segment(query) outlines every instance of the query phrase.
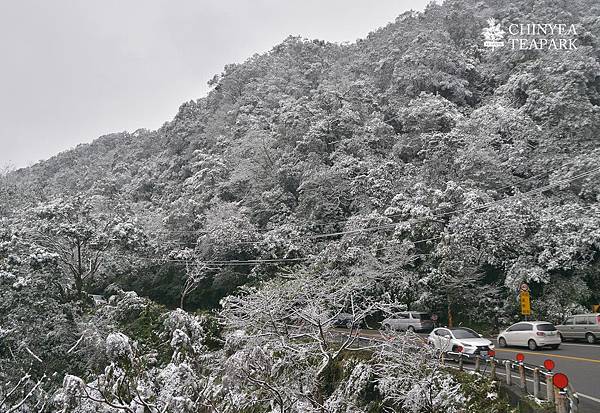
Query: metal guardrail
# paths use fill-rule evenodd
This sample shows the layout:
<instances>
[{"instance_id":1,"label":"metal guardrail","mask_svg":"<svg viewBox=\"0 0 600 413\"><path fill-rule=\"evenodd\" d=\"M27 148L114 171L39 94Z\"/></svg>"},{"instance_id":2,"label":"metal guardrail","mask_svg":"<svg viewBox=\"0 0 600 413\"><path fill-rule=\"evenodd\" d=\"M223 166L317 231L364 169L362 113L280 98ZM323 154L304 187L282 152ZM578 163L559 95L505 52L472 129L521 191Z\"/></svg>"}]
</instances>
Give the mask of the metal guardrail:
<instances>
[{"instance_id":1,"label":"metal guardrail","mask_svg":"<svg viewBox=\"0 0 600 413\"><path fill-rule=\"evenodd\" d=\"M446 366L463 370L465 361L473 362L475 366L474 370L477 374L486 375L489 366L489 375L493 380L497 380L499 375L504 375L504 380L508 386L515 384L525 393L529 393L527 384L528 376L532 380L532 396L539 400L544 400L555 405L556 413L578 413L579 409L579 397L570 383L566 389L562 390L558 389L553 383L553 373L541 367L507 359L468 354L460 352L446 352L441 355L442 363ZM447 363L449 355L451 360L456 361L458 365L454 366ZM541 388L542 382L546 387L546 391L542 393ZM498 372L499 369L504 371L502 373ZM482 364L486 366L482 370Z\"/></svg>"},{"instance_id":2,"label":"metal guardrail","mask_svg":"<svg viewBox=\"0 0 600 413\"><path fill-rule=\"evenodd\" d=\"M579 413L579 398L577 393L570 383L566 389L561 390L553 384L553 373L543 367L512 360L450 351L440 353L443 365L463 371L465 362L473 362L474 366L473 372L485 376L488 372L489 366L489 376L494 380L498 380L498 375L503 375L505 381L508 386L515 384L525 393L530 394L537 400L544 400L554 405L556 413ZM357 336L354 343L356 347L376 343L386 343L385 340L369 337ZM530 393L527 384L528 377L532 383L532 392ZM457 365L447 364L449 359L457 362ZM542 383L546 388L544 393L541 388Z\"/></svg>"}]
</instances>

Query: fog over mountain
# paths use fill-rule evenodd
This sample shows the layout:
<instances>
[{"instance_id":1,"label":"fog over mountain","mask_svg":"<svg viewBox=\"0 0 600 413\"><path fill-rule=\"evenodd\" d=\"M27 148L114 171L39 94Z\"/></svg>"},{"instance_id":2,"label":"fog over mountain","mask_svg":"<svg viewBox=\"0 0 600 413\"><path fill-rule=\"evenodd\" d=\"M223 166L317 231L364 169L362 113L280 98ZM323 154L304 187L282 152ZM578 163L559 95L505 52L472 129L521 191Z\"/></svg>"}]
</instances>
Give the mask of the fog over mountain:
<instances>
[{"instance_id":1,"label":"fog over mountain","mask_svg":"<svg viewBox=\"0 0 600 413\"><path fill-rule=\"evenodd\" d=\"M28 0L21 2L3 2L0 6L0 51L4 59L0 69L0 112L4 121L0 124L0 167L7 165L23 167L110 132L133 131L141 127L155 129L174 116L180 103L208 93L207 81L227 63L243 61L256 53L264 53L291 34L339 42L356 40L375 28L393 20L394 16L408 9L423 10L427 0L379 0L376 7L366 0L330 0L323 2L313 0L207 1L179 0L176 8L167 0L144 0L88 2Z\"/></svg>"}]
</instances>

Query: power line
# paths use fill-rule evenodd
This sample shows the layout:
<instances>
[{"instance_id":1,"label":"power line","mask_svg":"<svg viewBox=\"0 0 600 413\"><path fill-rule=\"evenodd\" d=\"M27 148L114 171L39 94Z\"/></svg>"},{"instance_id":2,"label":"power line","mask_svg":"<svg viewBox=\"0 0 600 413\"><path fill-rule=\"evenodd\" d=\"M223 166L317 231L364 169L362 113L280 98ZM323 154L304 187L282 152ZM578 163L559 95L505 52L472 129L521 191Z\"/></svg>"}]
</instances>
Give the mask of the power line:
<instances>
[{"instance_id":1,"label":"power line","mask_svg":"<svg viewBox=\"0 0 600 413\"><path fill-rule=\"evenodd\" d=\"M240 260L209 260L199 262L202 264L218 266L232 266L255 265L265 263L305 262L307 263L316 262L316 258L305 257L303 258L292 258L270 259ZM537 220L531 219L529 220L522 221L515 223L510 223L510 225L501 224L487 229L489 230L501 228L519 227L527 223L537 222ZM182 263L190 263L190 260L180 259L175 259L147 258L151 261ZM406 240L413 244L417 244L441 239L442 235L418 240ZM377 248L373 251L380 251L398 247L401 244L395 244ZM426 256L432 253L426 253L424 254L413 254L419 256Z\"/></svg>"},{"instance_id":2,"label":"power line","mask_svg":"<svg viewBox=\"0 0 600 413\"><path fill-rule=\"evenodd\" d=\"M202 261L209 265L231 265L235 266L242 265L254 265L262 263L303 262L308 260L308 258L284 258L280 259L272 259L242 260ZM409 220L403 223L412 224L430 220L437 217L442 217L459 212L478 211L512 200L514 196L490 202L482 205L450 211L418 219ZM313 239L319 239L328 237L352 234L383 229L388 229L396 226L400 223L393 223L383 225L352 230L320 234L309 236L293 238L286 241ZM599 167L570 178L561 180L554 183L522 193L521 196L526 196L530 194L540 193L555 187L581 178L586 176L590 176L600 171ZM174 262L189 263L189 260L177 259L162 259L140 258L164 262ZM417 240L413 243L420 243L434 239ZM247 242L248 243L260 243L260 241Z\"/></svg>"},{"instance_id":3,"label":"power line","mask_svg":"<svg viewBox=\"0 0 600 413\"><path fill-rule=\"evenodd\" d=\"M400 223L390 223L382 225L335 232L326 233L302 236L298 237L285 239L285 241L292 242L296 241L311 240L347 235L393 228ZM492 201L478 206L458 209L436 214L421 218L416 218L406 221L402 222L410 225L417 223L424 222L437 218L442 218L457 213L473 211L478 211L516 199L514 195L500 199ZM531 194L540 193L569 182L588 176L592 175L600 171L599 167L567 179L560 180L554 183L550 184L521 193L520 196L526 196ZM263 243L265 241L260 240L256 241L240 241L238 245L251 245ZM196 244L186 246L195 248Z\"/></svg>"},{"instance_id":4,"label":"power line","mask_svg":"<svg viewBox=\"0 0 600 413\"><path fill-rule=\"evenodd\" d=\"M494 190L499 191L517 186L550 173L550 171L545 171L511 184L506 185ZM172 231L157 232L160 234L183 234L190 233L188 234L206 235L210 233L206 231L180 230L170 230ZM319 222L314 223L317 225L331 225L347 223L351 222L351 218L346 220ZM559 169L576 162L574 159L561 165ZM259 243L262 241L243 241L240 243L250 244ZM387 215L384 217L391 218L402 215L401 213ZM268 232L272 229L262 229L257 232ZM448 206L455 206L460 204L462 202L455 202ZM255 212L270 212L270 210L260 210ZM313 236L319 237L320 233Z\"/></svg>"},{"instance_id":5,"label":"power line","mask_svg":"<svg viewBox=\"0 0 600 413\"><path fill-rule=\"evenodd\" d=\"M412 224L430 220L434 218L438 218L461 212L477 211L515 199L514 196L493 201L485 204L469 208L465 208L432 215L427 217L406 221L407 224ZM362 228L351 230L320 234L304 237L301 239L315 239L352 234L369 231L384 229L388 229L396 226L399 223L391 223L378 226ZM522 193L521 196L542 192L557 186L591 175L600 171L600 167L594 169L571 178L567 179Z\"/></svg>"}]
</instances>

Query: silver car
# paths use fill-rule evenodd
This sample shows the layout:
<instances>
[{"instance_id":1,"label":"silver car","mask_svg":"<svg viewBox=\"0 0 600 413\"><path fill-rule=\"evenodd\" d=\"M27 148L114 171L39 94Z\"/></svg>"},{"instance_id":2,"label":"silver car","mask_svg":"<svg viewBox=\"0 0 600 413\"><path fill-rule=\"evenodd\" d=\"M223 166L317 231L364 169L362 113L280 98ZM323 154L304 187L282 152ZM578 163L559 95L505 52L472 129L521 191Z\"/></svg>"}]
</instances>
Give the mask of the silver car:
<instances>
[{"instance_id":1,"label":"silver car","mask_svg":"<svg viewBox=\"0 0 600 413\"><path fill-rule=\"evenodd\" d=\"M382 320L382 328L385 330L409 331L416 332L425 332L429 333L433 330L434 326L429 313L407 311L409 312L399 312L396 316Z\"/></svg>"},{"instance_id":2,"label":"silver car","mask_svg":"<svg viewBox=\"0 0 600 413\"><path fill-rule=\"evenodd\" d=\"M583 339L592 344L600 339L600 313L591 313L587 314L575 315L571 317L568 317L564 323L556 326L562 339L574 339L572 340Z\"/></svg>"}]
</instances>

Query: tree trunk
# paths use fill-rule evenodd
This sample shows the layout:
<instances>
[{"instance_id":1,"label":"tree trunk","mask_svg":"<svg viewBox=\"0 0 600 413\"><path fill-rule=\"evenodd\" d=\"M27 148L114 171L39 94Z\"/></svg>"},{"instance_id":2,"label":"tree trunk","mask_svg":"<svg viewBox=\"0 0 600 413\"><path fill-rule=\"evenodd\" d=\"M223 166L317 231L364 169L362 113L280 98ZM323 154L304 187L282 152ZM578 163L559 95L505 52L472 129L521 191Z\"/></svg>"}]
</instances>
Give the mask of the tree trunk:
<instances>
[{"instance_id":1,"label":"tree trunk","mask_svg":"<svg viewBox=\"0 0 600 413\"><path fill-rule=\"evenodd\" d=\"M75 279L75 285L77 293L77 297L78 299L82 299L83 285L82 272L83 274L82 264L81 245L79 241L78 240L77 247L77 255L78 263L77 272L74 277Z\"/></svg>"},{"instance_id":2,"label":"tree trunk","mask_svg":"<svg viewBox=\"0 0 600 413\"><path fill-rule=\"evenodd\" d=\"M330 368L331 370L334 361L330 355L328 355L322 360L322 364L316 376L317 386L315 397L315 399L320 406L322 406L324 402L324 396L325 390L330 383L329 382ZM320 410L323 411L322 407Z\"/></svg>"},{"instance_id":3,"label":"tree trunk","mask_svg":"<svg viewBox=\"0 0 600 413\"><path fill-rule=\"evenodd\" d=\"M75 273L74 278L76 293L76 298L80 300L83 299L83 281L81 275L82 274L76 274Z\"/></svg>"},{"instance_id":4,"label":"tree trunk","mask_svg":"<svg viewBox=\"0 0 600 413\"><path fill-rule=\"evenodd\" d=\"M180 307L183 311L184 309L184 303L187 293L185 290L181 293L180 303Z\"/></svg>"}]
</instances>

